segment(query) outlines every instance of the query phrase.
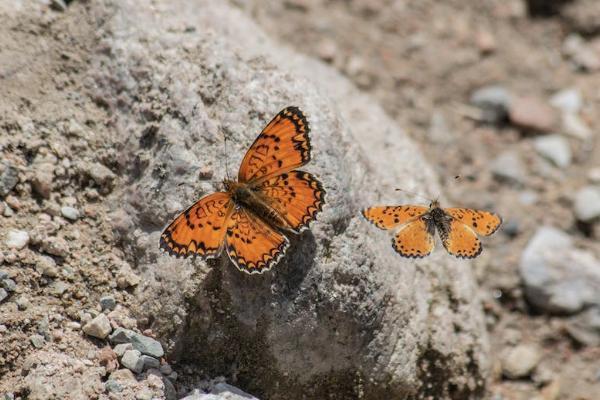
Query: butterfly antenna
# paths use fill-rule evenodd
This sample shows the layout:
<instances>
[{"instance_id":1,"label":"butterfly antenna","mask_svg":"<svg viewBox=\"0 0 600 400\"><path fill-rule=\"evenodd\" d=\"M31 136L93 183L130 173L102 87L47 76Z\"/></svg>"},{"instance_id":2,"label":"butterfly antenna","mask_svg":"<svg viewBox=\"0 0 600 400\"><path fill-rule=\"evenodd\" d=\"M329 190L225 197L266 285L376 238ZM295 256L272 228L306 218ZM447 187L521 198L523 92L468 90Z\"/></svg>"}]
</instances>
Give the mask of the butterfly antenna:
<instances>
[{"instance_id":1,"label":"butterfly antenna","mask_svg":"<svg viewBox=\"0 0 600 400\"><path fill-rule=\"evenodd\" d=\"M394 190L404 192L413 196L418 197L426 201L427 202L431 202L431 199L418 193L411 191L406 190L401 188L397 188Z\"/></svg>"},{"instance_id":2,"label":"butterfly antenna","mask_svg":"<svg viewBox=\"0 0 600 400\"><path fill-rule=\"evenodd\" d=\"M228 161L228 157L227 140L227 136L225 131L223 136L224 138L224 154L225 170L226 180L231 180L229 174Z\"/></svg>"}]
</instances>

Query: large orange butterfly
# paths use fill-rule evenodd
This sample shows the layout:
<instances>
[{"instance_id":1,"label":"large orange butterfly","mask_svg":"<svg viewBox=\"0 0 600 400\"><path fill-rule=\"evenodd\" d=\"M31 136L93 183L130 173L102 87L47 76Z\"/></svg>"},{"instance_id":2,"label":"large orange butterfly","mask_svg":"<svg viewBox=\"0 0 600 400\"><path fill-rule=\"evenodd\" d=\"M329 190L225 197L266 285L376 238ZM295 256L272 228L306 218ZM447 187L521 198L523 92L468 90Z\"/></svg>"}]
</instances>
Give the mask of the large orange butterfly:
<instances>
[{"instance_id":1,"label":"large orange butterfly","mask_svg":"<svg viewBox=\"0 0 600 400\"><path fill-rule=\"evenodd\" d=\"M432 201L429 207L412 205L398 206L378 206L365 209L361 212L365 218L379 228L387 230L400 227L392 241L393 248L403 257L416 258L421 258L430 254L434 247L434 235L437 228L444 247L451 254L460 258L475 258L482 252L482 245L477 235L488 236L494 233L503 222L499 215L490 212L463 208L449 208L441 209L438 201Z\"/></svg>"},{"instance_id":2,"label":"large orange butterfly","mask_svg":"<svg viewBox=\"0 0 600 400\"><path fill-rule=\"evenodd\" d=\"M259 273L269 269L276 264L289 246L289 239L280 231L290 231L296 233L302 232L323 208L325 192L320 182L312 174L294 169L309 162L311 158L311 147L309 139L309 124L303 113L296 107L287 107L277 114L262 131L245 155L240 167L237 181L224 180L225 192L216 192L203 197L177 217L163 232L160 239L160 246L171 255L187 257L194 254L204 259L218 257L224 247L232 261L240 270L250 273Z\"/></svg>"}]
</instances>

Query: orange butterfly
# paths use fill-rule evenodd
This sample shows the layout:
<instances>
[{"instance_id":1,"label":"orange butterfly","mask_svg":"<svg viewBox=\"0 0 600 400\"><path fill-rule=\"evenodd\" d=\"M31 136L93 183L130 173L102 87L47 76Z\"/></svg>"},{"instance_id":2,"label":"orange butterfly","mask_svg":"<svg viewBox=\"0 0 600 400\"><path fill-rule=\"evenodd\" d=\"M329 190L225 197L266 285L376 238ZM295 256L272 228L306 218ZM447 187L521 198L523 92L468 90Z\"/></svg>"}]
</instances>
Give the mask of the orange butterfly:
<instances>
[{"instance_id":1,"label":"orange butterfly","mask_svg":"<svg viewBox=\"0 0 600 400\"><path fill-rule=\"evenodd\" d=\"M437 228L444 247L449 253L460 258L475 258L482 252L482 245L477 235L488 236L494 233L503 222L499 215L490 212L463 208L440 208L439 201L432 201L429 207L412 205L398 206L381 206L364 209L362 213L365 218L379 228L384 229L400 228L392 241L392 246L401 256L411 258L421 258L430 254L434 247L434 235Z\"/></svg>"},{"instance_id":2,"label":"orange butterfly","mask_svg":"<svg viewBox=\"0 0 600 400\"><path fill-rule=\"evenodd\" d=\"M320 182L312 174L294 169L309 162L311 158L311 147L309 137L309 124L302 112L296 107L287 107L277 114L263 130L247 152L240 166L237 181L224 180L225 192L216 192L203 197L176 218L163 232L160 239L160 246L171 255L186 257L192 255L197 255L204 259L218 257L225 246L228 255L237 268L248 273L260 273L269 269L277 263L289 246L289 240L281 231L290 231L296 233L302 232L323 208L325 192Z\"/></svg>"}]
</instances>

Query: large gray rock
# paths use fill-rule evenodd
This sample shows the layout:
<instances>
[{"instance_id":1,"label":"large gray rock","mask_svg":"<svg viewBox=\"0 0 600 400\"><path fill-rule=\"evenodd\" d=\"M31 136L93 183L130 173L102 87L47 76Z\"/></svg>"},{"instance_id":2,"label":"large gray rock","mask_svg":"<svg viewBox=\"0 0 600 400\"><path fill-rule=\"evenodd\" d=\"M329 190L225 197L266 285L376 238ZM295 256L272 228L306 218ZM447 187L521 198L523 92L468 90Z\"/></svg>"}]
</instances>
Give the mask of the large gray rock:
<instances>
[{"instance_id":1,"label":"large gray rock","mask_svg":"<svg viewBox=\"0 0 600 400\"><path fill-rule=\"evenodd\" d=\"M120 233L143 277L135 292L140 304L138 312L167 347L169 359L198 364L208 375L236 376L236 385L261 398L352 398L362 391L365 399L429 396L439 399L481 397L487 370L487 337L470 267L439 252L421 261L403 260L391 249L389 233L377 231L360 217L359 208L376 203L397 203L403 201L392 188L439 191L430 168L404 133L375 104L332 69L275 44L238 10L221 1L129 1L89 3L103 23L101 47L91 59L92 96L115 112L114 122L127 153L121 158L128 185L113 188L115 208L123 209L136 221ZM203 194L219 189L226 172L233 176L245 151L268 120L286 105L297 105L307 113L312 129L313 160L305 169L318 175L327 190L327 206L310 230L294 238L285 258L270 272L254 277L238 272L225 257L209 262L175 259L158 251L158 239L162 228L175 214Z\"/></svg>"}]
</instances>

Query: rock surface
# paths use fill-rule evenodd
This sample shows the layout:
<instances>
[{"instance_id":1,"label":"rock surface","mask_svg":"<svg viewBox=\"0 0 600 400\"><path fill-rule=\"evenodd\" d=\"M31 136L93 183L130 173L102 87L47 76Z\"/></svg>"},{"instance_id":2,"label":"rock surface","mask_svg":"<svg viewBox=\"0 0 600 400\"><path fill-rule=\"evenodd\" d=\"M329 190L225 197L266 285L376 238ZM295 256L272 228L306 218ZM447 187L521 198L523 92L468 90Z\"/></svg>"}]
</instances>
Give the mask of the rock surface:
<instances>
[{"instance_id":1,"label":"rock surface","mask_svg":"<svg viewBox=\"0 0 600 400\"><path fill-rule=\"evenodd\" d=\"M124 236L138 255L137 263L144 276L136 289L140 317L152 316L152 329L168 347L169 357L188 362L200 362L209 374L229 376L235 373L242 389L265 398L322 398L364 390L365 399L425 395L441 398L461 398L482 394L487 365L484 325L470 269L440 253L418 263L399 258L390 247L388 234L376 231L358 216L361 207L378 202L397 202L392 187L421 185L436 190L432 172L411 142L382 111L331 68L278 47L239 11L220 1L203 1L201 8L184 1L150 3L127 1L112 4L106 21L103 48L94 58L95 97L109 108L120 108L117 129L121 130L130 168L123 170L131 185L114 190L115 208L123 208L136 220ZM210 263L176 260L158 252L158 235L168 220L200 195L217 189L225 174L225 156L230 166L237 166L246 149L268 120L286 105L298 105L307 113L312 129L313 161L304 168L318 175L328 192L327 206L311 230L296 238L284 259L271 273L249 277L234 269L225 258ZM198 169L212 165L211 180L198 182ZM385 160L399 157L406 162L390 165ZM223 134L228 138L226 154L223 145ZM200 27L191 34L186 27Z\"/></svg>"}]
</instances>

